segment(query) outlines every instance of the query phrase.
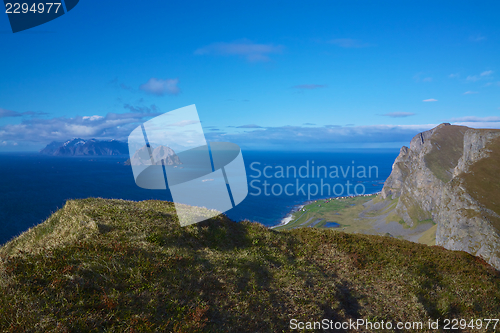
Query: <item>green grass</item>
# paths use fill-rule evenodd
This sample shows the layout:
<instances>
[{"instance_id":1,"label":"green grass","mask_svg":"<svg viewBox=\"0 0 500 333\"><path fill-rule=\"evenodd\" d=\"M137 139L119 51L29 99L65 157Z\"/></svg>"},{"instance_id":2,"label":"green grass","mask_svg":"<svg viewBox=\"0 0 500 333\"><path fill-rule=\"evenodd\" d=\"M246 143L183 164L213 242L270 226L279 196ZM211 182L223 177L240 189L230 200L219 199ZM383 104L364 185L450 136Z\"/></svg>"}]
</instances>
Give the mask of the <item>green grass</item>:
<instances>
[{"instance_id":1,"label":"green grass","mask_svg":"<svg viewBox=\"0 0 500 333\"><path fill-rule=\"evenodd\" d=\"M408 194L404 194L399 197L399 200L403 202L407 213L412 220L414 226L421 221L429 220L432 216L430 212L422 208L418 200L412 196Z\"/></svg>"},{"instance_id":2,"label":"green grass","mask_svg":"<svg viewBox=\"0 0 500 333\"><path fill-rule=\"evenodd\" d=\"M307 227L313 223L318 219L323 219L325 220L314 227L322 228L326 222L335 222L341 225L341 228L352 231L364 229L371 229L366 220L360 220L358 216L364 209L363 204L375 198L376 194L371 196L347 198L332 200L327 203L325 199L318 200L308 205L304 206L305 212L301 211L294 213L294 219L286 225L274 228L276 230L280 231L293 229L297 227Z\"/></svg>"},{"instance_id":3,"label":"green grass","mask_svg":"<svg viewBox=\"0 0 500 333\"><path fill-rule=\"evenodd\" d=\"M339 321L360 318L376 318L387 321L426 321L431 318L498 318L500 311L500 273L480 259L464 252L457 252L382 236L357 235L331 230L307 228L278 232L256 223L231 221L222 215L204 222L180 228L172 203L157 201L132 202L120 200L86 199L70 201L45 222L21 235L0 249L0 332L288 332L290 318L311 322L325 318ZM193 208L199 214L203 214L203 208Z\"/></svg>"},{"instance_id":4,"label":"green grass","mask_svg":"<svg viewBox=\"0 0 500 333\"><path fill-rule=\"evenodd\" d=\"M460 177L464 184L467 192L484 207L491 210L500 216L500 136L490 142L485 148L485 149L490 151L488 158L483 158L472 165L467 173L460 175ZM491 220L496 229L500 231L500 220L491 215L487 218Z\"/></svg>"},{"instance_id":5,"label":"green grass","mask_svg":"<svg viewBox=\"0 0 500 333\"><path fill-rule=\"evenodd\" d=\"M436 130L432 135L430 139L432 146L431 151L427 154L426 154L424 159L427 166L433 173L436 177L444 182L451 181L453 169L457 165L459 160L463 153L463 141L464 135L468 127L462 126L450 125L448 126L444 126Z\"/></svg>"},{"instance_id":6,"label":"green grass","mask_svg":"<svg viewBox=\"0 0 500 333\"><path fill-rule=\"evenodd\" d=\"M389 214L386 218L386 223L394 222L398 222L398 223L403 225L405 228L409 228L409 227L400 216L393 212L394 213Z\"/></svg>"},{"instance_id":7,"label":"green grass","mask_svg":"<svg viewBox=\"0 0 500 333\"><path fill-rule=\"evenodd\" d=\"M435 245L436 241L436 238L437 224L431 227L431 228L424 232L424 234L419 238L418 242L422 244L425 244L431 246L431 245Z\"/></svg>"},{"instance_id":8,"label":"green grass","mask_svg":"<svg viewBox=\"0 0 500 333\"><path fill-rule=\"evenodd\" d=\"M432 224L430 225L434 226L437 224L431 219L430 219L414 222L415 223L411 226L410 226L403 221L405 220L399 219L397 222L402 225L405 229L415 230L419 225L428 224ZM422 244L426 244L428 245L430 244L424 243ZM426 232L427 233L429 230L426 231ZM433 245L435 244L431 244L429 245Z\"/></svg>"},{"instance_id":9,"label":"green grass","mask_svg":"<svg viewBox=\"0 0 500 333\"><path fill-rule=\"evenodd\" d=\"M389 197L385 199L382 199L380 195L378 195L372 199L372 204L380 203L378 202L386 201L386 205L382 208L377 210L372 210L364 212L364 215L368 217L375 217L383 215L388 213L390 214L386 217L387 222L391 222L388 220L392 217L398 216L392 211L394 211L398 203L399 199L399 197L392 199ZM398 219L400 219L399 216Z\"/></svg>"}]
</instances>

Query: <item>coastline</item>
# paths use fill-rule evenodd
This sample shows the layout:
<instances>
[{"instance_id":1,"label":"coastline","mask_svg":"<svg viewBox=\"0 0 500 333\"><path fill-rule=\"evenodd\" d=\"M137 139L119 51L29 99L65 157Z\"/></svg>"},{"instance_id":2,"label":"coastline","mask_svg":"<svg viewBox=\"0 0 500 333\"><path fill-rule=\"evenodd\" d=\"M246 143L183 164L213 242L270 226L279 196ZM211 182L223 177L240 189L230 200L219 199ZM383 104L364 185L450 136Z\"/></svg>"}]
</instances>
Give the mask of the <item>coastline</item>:
<instances>
[{"instance_id":1,"label":"coastline","mask_svg":"<svg viewBox=\"0 0 500 333\"><path fill-rule=\"evenodd\" d=\"M305 207L305 206L318 201L320 200L324 200L328 199L333 200L349 198L364 197L368 196L377 195L381 193L381 191L380 191L369 194L355 195L350 196L330 197L323 198L319 199L311 200L306 201L298 205L293 206L293 207L281 220L278 224L268 227L271 229L282 226L286 225L292 221L293 214L299 211Z\"/></svg>"},{"instance_id":2,"label":"coastline","mask_svg":"<svg viewBox=\"0 0 500 333\"><path fill-rule=\"evenodd\" d=\"M268 227L272 229L273 228L285 225L292 221L292 218L293 214L299 211L304 207L309 204L314 202L316 200L309 200L311 201L302 202L304 203L298 205L294 205L292 209L281 219L280 224L279 222L278 224Z\"/></svg>"}]
</instances>

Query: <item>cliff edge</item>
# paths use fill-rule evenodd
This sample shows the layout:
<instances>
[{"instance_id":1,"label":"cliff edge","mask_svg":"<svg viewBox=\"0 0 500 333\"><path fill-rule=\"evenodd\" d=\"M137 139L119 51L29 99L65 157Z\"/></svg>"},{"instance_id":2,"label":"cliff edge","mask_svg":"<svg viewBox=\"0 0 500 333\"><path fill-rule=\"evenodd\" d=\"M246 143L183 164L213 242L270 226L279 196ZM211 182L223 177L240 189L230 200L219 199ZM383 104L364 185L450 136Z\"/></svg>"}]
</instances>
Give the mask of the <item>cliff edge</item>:
<instances>
[{"instance_id":1,"label":"cliff edge","mask_svg":"<svg viewBox=\"0 0 500 333\"><path fill-rule=\"evenodd\" d=\"M470 318L497 318L500 307L500 273L481 259L461 251L453 251L388 237L345 233L340 231L305 228L281 232L274 231L259 224L246 221L236 223L221 215L203 222L184 227L180 227L173 202L159 201L130 201L89 198L81 200L71 200L44 222L23 233L0 248L0 332L277 332L292 331L289 321L318 322L326 318L335 322L356 322L362 318L372 321L401 322L426 322L431 318L435 320ZM211 216L205 208L191 207L194 215ZM362 326L357 329L347 329L342 332L379 331ZM462 332L479 332L474 328L466 327ZM425 327L418 332L436 332ZM327 332L339 331L334 328L321 330Z\"/></svg>"},{"instance_id":2,"label":"cliff edge","mask_svg":"<svg viewBox=\"0 0 500 333\"><path fill-rule=\"evenodd\" d=\"M452 250L461 250L483 258L496 268L500 270L500 129L476 129L444 123L428 131L420 133L411 140L410 147L402 147L399 155L394 162L392 173L387 180L381 193L382 199L398 199L395 212L404 222L410 226L423 221L432 221L437 224L436 237L436 244Z\"/></svg>"}]
</instances>

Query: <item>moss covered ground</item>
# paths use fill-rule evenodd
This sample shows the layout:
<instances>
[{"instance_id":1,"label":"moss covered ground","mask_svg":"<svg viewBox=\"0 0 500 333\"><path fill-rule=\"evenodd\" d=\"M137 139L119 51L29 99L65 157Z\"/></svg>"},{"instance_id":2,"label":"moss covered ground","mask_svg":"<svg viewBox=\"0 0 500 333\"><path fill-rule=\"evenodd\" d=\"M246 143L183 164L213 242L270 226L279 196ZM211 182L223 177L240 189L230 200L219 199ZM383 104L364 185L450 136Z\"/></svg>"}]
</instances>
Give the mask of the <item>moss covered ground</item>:
<instances>
[{"instance_id":1,"label":"moss covered ground","mask_svg":"<svg viewBox=\"0 0 500 333\"><path fill-rule=\"evenodd\" d=\"M464 252L449 251L439 247L422 245L389 237L352 234L330 229L306 228L278 232L256 223L231 221L222 215L195 225L180 228L172 203L157 201L136 202L90 198L84 200L68 201L65 206L40 225L31 229L0 248L0 332L288 332L290 320L313 321L325 318L337 321L361 318L390 321L423 321L448 318L468 319L477 318L498 318L500 314L500 273L480 259ZM479 332L467 328L461 332Z\"/></svg>"}]
</instances>

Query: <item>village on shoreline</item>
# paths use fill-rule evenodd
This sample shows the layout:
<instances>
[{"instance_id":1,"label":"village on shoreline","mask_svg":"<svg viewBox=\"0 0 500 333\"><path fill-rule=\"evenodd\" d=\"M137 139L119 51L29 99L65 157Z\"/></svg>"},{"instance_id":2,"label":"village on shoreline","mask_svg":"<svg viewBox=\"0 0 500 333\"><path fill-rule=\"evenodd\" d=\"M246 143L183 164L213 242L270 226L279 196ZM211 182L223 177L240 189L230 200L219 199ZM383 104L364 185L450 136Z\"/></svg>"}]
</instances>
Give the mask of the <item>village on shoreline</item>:
<instances>
[{"instance_id":1,"label":"village on shoreline","mask_svg":"<svg viewBox=\"0 0 500 333\"><path fill-rule=\"evenodd\" d=\"M300 212L304 212L308 211L303 207L319 202L328 203L334 200L351 199L363 197L375 196L381 193L381 191L369 194L365 194L346 196L333 197L311 200L305 201L304 203L294 206L286 215L279 224L269 227L273 229L277 227L281 227L286 225L293 221L297 220L299 217L296 219L293 218L295 213Z\"/></svg>"}]
</instances>

